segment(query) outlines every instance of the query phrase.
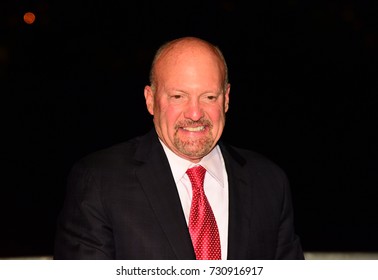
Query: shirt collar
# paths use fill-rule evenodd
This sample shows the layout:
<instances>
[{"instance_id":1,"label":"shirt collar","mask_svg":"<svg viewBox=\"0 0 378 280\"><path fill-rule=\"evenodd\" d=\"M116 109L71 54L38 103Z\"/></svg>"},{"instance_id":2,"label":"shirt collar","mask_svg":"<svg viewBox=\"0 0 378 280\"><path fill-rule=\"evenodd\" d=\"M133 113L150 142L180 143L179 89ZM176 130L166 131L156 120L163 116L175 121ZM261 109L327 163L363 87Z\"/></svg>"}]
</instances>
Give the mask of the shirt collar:
<instances>
[{"instance_id":1,"label":"shirt collar","mask_svg":"<svg viewBox=\"0 0 378 280\"><path fill-rule=\"evenodd\" d=\"M178 183L182 178L185 174L188 169L194 166L198 165L202 165L213 178L217 180L222 187L224 187L224 175L223 177L224 163L223 158L219 147L218 145L207 155L201 159L201 161L197 164L191 162L180 157L173 152L159 139L160 143L161 143L166 154L174 177L175 182Z\"/></svg>"}]
</instances>

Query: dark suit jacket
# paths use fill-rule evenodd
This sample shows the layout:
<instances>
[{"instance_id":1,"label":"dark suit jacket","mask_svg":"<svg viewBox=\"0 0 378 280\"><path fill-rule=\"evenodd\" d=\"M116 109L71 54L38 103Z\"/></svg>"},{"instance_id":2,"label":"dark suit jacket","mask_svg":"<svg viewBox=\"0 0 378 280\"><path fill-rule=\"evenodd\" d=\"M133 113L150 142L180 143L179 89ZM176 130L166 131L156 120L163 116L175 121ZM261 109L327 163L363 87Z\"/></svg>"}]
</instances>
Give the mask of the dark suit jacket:
<instances>
[{"instance_id":1,"label":"dark suit jacket","mask_svg":"<svg viewBox=\"0 0 378 280\"><path fill-rule=\"evenodd\" d=\"M66 199L57 224L54 259L160 259L196 259L175 183L166 156L154 130L148 134L94 153L80 160L73 168L69 177ZM219 142L227 169L229 184L229 220L228 259L304 259L299 239L294 232L293 223L293 212L290 191L286 176L279 167L264 157L254 152L232 147Z\"/></svg>"}]
</instances>

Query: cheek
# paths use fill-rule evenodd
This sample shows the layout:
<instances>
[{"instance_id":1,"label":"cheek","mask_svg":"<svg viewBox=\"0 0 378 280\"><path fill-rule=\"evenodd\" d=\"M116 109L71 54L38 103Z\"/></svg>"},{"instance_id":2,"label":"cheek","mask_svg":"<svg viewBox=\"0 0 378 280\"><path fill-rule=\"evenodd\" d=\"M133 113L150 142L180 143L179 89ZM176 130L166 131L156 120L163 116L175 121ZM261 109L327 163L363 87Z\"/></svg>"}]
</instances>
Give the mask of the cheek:
<instances>
[{"instance_id":1,"label":"cheek","mask_svg":"<svg viewBox=\"0 0 378 280\"><path fill-rule=\"evenodd\" d=\"M158 112L159 111L158 117L159 121L163 127L165 125L168 129L174 126L174 125L178 120L181 114L181 110L178 108L173 106L169 106L166 104L159 104Z\"/></svg>"},{"instance_id":2,"label":"cheek","mask_svg":"<svg viewBox=\"0 0 378 280\"><path fill-rule=\"evenodd\" d=\"M215 107L210 110L208 110L208 113L210 117L213 121L214 122L223 122L223 120L225 117L225 109L222 105Z\"/></svg>"},{"instance_id":3,"label":"cheek","mask_svg":"<svg viewBox=\"0 0 378 280\"><path fill-rule=\"evenodd\" d=\"M167 104L161 104L161 108L160 106L161 112L164 116L165 114L165 117L170 119L174 119L181 115L184 109L183 108L179 106L175 106Z\"/></svg>"},{"instance_id":4,"label":"cheek","mask_svg":"<svg viewBox=\"0 0 378 280\"><path fill-rule=\"evenodd\" d=\"M164 103L160 102L156 102L155 100L154 112L155 110L155 115L159 117L157 118L161 118L165 116L167 111L167 107Z\"/></svg>"}]
</instances>

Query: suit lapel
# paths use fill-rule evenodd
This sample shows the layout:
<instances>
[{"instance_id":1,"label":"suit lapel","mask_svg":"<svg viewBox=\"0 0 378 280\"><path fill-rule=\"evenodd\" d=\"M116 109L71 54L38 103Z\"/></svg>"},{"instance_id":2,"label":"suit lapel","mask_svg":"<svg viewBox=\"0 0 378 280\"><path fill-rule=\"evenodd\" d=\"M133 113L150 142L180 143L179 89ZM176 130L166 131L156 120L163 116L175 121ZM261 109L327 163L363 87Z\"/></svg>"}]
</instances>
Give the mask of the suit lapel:
<instances>
[{"instance_id":1,"label":"suit lapel","mask_svg":"<svg viewBox=\"0 0 378 280\"><path fill-rule=\"evenodd\" d=\"M244 159L239 156L236 152L229 147L221 144L222 154L225 161L228 176L229 190L229 221L228 244L228 259L247 259L248 257L251 245L250 235L250 219L248 209L250 209L249 203L251 202L251 193L243 172Z\"/></svg>"},{"instance_id":2,"label":"suit lapel","mask_svg":"<svg viewBox=\"0 0 378 280\"><path fill-rule=\"evenodd\" d=\"M136 170L136 174L146 195L150 202L152 208L156 215L157 219L166 235L169 242L178 260L179 259L195 259L194 251L185 219L174 179L171 173L170 166L163 149L155 133L151 133L141 140L141 144L136 153L136 159L142 163Z\"/></svg>"}]
</instances>

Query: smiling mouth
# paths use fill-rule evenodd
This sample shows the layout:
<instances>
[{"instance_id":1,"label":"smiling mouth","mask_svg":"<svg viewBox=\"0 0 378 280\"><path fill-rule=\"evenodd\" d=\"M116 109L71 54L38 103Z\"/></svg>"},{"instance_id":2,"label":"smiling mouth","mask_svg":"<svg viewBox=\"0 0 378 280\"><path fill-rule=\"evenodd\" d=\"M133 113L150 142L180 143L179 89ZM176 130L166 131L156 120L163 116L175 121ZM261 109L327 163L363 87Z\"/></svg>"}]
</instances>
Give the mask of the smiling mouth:
<instances>
[{"instance_id":1,"label":"smiling mouth","mask_svg":"<svg viewBox=\"0 0 378 280\"><path fill-rule=\"evenodd\" d=\"M196 127L183 127L183 131L184 130L192 132L196 132L205 130L205 126L200 126Z\"/></svg>"}]
</instances>

